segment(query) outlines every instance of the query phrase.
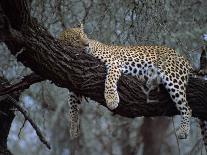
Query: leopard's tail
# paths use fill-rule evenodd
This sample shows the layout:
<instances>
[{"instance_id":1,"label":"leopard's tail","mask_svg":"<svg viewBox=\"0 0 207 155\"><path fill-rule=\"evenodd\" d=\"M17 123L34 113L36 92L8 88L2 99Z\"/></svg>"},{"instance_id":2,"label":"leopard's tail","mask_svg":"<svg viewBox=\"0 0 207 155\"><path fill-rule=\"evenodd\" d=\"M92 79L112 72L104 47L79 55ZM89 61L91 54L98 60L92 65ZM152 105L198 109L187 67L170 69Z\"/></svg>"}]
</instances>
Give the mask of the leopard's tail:
<instances>
[{"instance_id":1,"label":"leopard's tail","mask_svg":"<svg viewBox=\"0 0 207 155\"><path fill-rule=\"evenodd\" d=\"M206 152L207 152L207 121L205 120L200 119L199 122L201 130L201 133L203 140Z\"/></svg>"}]
</instances>

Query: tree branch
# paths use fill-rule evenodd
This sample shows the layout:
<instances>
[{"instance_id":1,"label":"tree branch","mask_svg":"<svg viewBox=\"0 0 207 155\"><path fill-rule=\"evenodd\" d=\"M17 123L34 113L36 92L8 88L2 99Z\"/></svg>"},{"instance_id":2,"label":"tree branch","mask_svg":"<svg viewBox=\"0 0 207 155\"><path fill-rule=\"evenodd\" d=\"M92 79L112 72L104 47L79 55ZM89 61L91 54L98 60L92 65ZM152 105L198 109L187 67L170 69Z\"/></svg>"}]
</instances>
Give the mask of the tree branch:
<instances>
[{"instance_id":1,"label":"tree branch","mask_svg":"<svg viewBox=\"0 0 207 155\"><path fill-rule=\"evenodd\" d=\"M22 62L26 66L32 69L37 74L44 78L52 81L57 85L61 87L67 88L76 93L89 97L105 106L106 106L104 98L104 82L106 73L104 64L91 56L84 53L82 49L78 49L61 44L58 39L53 38L45 28L40 25L34 18L30 17L25 4L27 0L7 0L0 3L2 7L4 14L8 19L11 26L10 35L5 36L13 39L5 42L13 55L15 55L24 47L26 50L17 55L17 60ZM118 83L118 90L120 97L119 107L112 112L126 117L149 116L171 116L179 114L175 107L166 90L161 85L159 93L155 91L151 94L152 99L159 99L159 103L153 103L147 104L145 96L139 87L139 84L136 78L129 76L122 75ZM207 120L206 110L207 112L207 82L201 79L191 78L190 77L187 89L187 99L193 111L193 116ZM6 9L12 5L15 9L9 12ZM21 15L18 11L19 6L21 9ZM0 17L4 15L0 11Z\"/></svg>"},{"instance_id":2,"label":"tree branch","mask_svg":"<svg viewBox=\"0 0 207 155\"><path fill-rule=\"evenodd\" d=\"M3 95L5 95L11 93L15 91L21 91L25 89L28 89L30 86L31 85L35 83L37 83L43 81L44 79L38 75L37 75L34 73L31 74L26 76L18 83L13 85L9 85L8 87L4 87L0 89L0 96Z\"/></svg>"},{"instance_id":3,"label":"tree branch","mask_svg":"<svg viewBox=\"0 0 207 155\"><path fill-rule=\"evenodd\" d=\"M49 143L42 134L40 129L39 128L32 119L32 117L31 119L27 111L17 103L15 99L8 95L7 96L10 100L14 106L19 111L22 113L26 121L27 119L31 125L36 132L37 135L42 143L46 145L48 149L51 149L51 147Z\"/></svg>"},{"instance_id":4,"label":"tree branch","mask_svg":"<svg viewBox=\"0 0 207 155\"><path fill-rule=\"evenodd\" d=\"M0 108L1 110L1 107L8 107L9 105L9 110L8 108L9 113L8 112L6 113L2 113L0 116L2 115L6 115L6 118L10 117L7 115L9 114L13 118L14 116L14 114L12 110L10 109L15 108L22 113L26 121L27 119L32 126L36 132L37 135L42 143L46 145L48 149L51 149L51 147L49 143L47 141L42 134L40 129L39 128L32 119L29 115L27 111L21 106L17 103L18 99L19 99L20 93L22 90L22 88L17 90L20 90L17 92L13 92L13 94L11 94L11 91L7 91L8 94L4 95L1 95L0 98L1 105ZM7 88L11 88L10 83L9 85L8 81L7 81L0 77L0 83L5 82L7 83L3 85L1 83L0 86L0 90L4 90L5 86ZM30 75L25 77L24 80L32 79L34 81L38 79L39 80L43 80L38 75L32 74ZM10 126L9 127L7 133L2 135L7 137L9 132ZM12 121L13 119L12 119L8 122L12 123ZM4 123L2 123L2 125L7 124L6 122ZM1 123L3 120L0 119L0 121ZM8 120L4 118L4 119L5 120L9 121ZM1 139L3 139L0 134ZM6 138L5 140L5 145L6 143ZM4 108L4 110L3 112L6 110ZM1 146L3 146L3 144L0 145ZM9 103L6 102L10 101L9 102ZM27 84L23 85L24 86ZM31 82L30 80L29 82ZM29 86L28 84L27 86ZM14 88L13 90L15 90ZM1 131L1 127L0 129Z\"/></svg>"}]
</instances>

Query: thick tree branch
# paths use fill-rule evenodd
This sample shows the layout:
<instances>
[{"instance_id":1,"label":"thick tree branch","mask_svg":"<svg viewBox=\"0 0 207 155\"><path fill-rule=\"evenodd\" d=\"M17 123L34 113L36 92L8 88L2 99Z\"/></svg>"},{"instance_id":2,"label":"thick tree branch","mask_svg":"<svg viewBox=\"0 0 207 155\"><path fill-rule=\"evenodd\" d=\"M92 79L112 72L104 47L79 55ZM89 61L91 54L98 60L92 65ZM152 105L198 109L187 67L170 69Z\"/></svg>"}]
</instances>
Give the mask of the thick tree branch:
<instances>
[{"instance_id":1,"label":"thick tree branch","mask_svg":"<svg viewBox=\"0 0 207 155\"><path fill-rule=\"evenodd\" d=\"M17 59L23 63L26 66L30 68L37 74L44 78L52 81L57 85L61 87L67 88L75 92L90 98L106 106L104 98L104 80L106 74L104 64L91 56L84 53L82 49L77 49L61 44L58 40L54 38L39 24L28 13L26 5L26 0L7 0L0 3L4 14L0 13L0 18L4 15L7 17L11 25L10 34L4 37L13 38L10 40L5 42L13 55L18 54ZM118 85L118 89L121 101L118 108L113 111L115 113L126 117L149 116L172 116L178 114L178 113L166 90L161 86L159 93L155 91L151 95L153 99L158 98L160 102L147 104L145 96L139 87L139 84L136 78L122 75ZM190 77L187 92L187 99L193 111L193 116L207 120L206 110L207 112L207 82L201 79L191 78ZM9 11L7 10L12 3L13 11ZM23 52L17 53L23 48L24 48ZM19 12L21 9L21 15Z\"/></svg>"}]
</instances>

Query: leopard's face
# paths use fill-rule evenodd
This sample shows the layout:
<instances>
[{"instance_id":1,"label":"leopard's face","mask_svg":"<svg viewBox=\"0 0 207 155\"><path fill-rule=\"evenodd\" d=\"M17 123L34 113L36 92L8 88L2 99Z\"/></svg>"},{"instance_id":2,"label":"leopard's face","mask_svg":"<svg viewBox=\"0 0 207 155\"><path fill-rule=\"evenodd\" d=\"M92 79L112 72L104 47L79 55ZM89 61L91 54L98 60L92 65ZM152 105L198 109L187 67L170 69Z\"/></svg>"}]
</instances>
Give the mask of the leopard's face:
<instances>
[{"instance_id":1,"label":"leopard's face","mask_svg":"<svg viewBox=\"0 0 207 155\"><path fill-rule=\"evenodd\" d=\"M71 28L67 29L61 33L59 38L61 38L59 39L68 45L79 48L84 48L84 49L88 47L89 46L89 42L87 36L84 32L82 27L78 28Z\"/></svg>"}]
</instances>

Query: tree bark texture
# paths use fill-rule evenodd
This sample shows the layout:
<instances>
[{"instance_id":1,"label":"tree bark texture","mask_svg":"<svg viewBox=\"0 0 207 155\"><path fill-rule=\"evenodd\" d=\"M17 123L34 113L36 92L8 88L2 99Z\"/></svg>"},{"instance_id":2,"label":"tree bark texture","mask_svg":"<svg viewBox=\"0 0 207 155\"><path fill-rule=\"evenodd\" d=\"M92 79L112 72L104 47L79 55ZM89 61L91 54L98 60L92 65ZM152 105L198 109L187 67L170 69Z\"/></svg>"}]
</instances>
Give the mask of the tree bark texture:
<instances>
[{"instance_id":1,"label":"tree bark texture","mask_svg":"<svg viewBox=\"0 0 207 155\"><path fill-rule=\"evenodd\" d=\"M18 61L22 62L26 66L32 69L37 74L46 79L50 80L58 86L66 88L79 94L90 98L106 106L104 98L104 83L106 72L104 64L95 58L84 53L83 49L79 49L61 44L59 40L55 38L31 16L27 8L26 0L9 0L5 1L1 0L0 3L1 7L0 14L0 27L1 41L4 41L13 55L16 55ZM140 83L136 78L129 76L122 75L118 83L118 90L120 97L120 102L118 108L114 110L114 114L118 114L127 117L150 116L171 116L179 114L175 107L175 106L167 92L163 86L160 86L160 92L155 91L151 93L151 99L159 99L159 103L146 103L146 97L139 87ZM207 120L206 110L207 112L207 82L201 79L190 78L187 88L187 99L193 111L193 116Z\"/></svg>"}]
</instances>

